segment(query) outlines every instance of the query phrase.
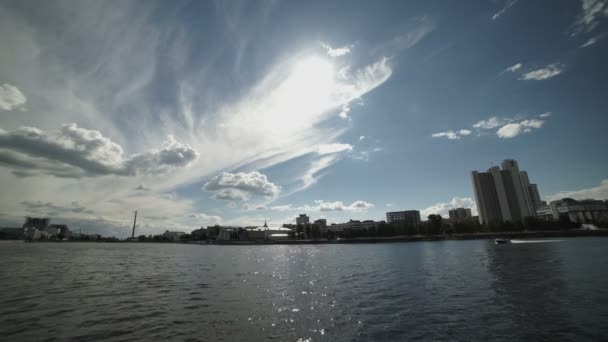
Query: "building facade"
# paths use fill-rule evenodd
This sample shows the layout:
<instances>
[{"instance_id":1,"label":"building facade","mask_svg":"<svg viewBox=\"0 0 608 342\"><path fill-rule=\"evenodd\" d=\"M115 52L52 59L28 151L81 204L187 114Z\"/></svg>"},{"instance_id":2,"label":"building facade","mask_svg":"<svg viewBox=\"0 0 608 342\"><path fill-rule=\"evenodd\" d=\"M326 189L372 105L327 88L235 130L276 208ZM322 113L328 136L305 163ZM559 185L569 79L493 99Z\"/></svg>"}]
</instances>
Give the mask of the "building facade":
<instances>
[{"instance_id":1,"label":"building facade","mask_svg":"<svg viewBox=\"0 0 608 342\"><path fill-rule=\"evenodd\" d=\"M538 208L538 217L547 220L557 220L566 219L571 222L580 223L589 223L608 222L608 201L594 200L589 199L580 201L569 198L564 198L564 199L553 201L546 205Z\"/></svg>"},{"instance_id":2,"label":"building facade","mask_svg":"<svg viewBox=\"0 0 608 342\"><path fill-rule=\"evenodd\" d=\"M421 222L420 213L418 210L408 210L404 211L386 212L386 220L388 223L397 222L405 222L413 225L417 225Z\"/></svg>"},{"instance_id":3,"label":"building facade","mask_svg":"<svg viewBox=\"0 0 608 342\"><path fill-rule=\"evenodd\" d=\"M491 167L486 172L472 171L472 178L473 188L479 215L479 220L482 224L506 222L521 222L527 217L536 216L536 210L540 205L541 201L537 185L530 183L528 175L526 171L520 171L517 161L510 159L502 161L502 169L497 166Z\"/></svg>"},{"instance_id":4,"label":"building facade","mask_svg":"<svg viewBox=\"0 0 608 342\"><path fill-rule=\"evenodd\" d=\"M332 224L326 228L328 231L331 230L331 232L342 232L345 230L367 230L370 228L377 228L381 224L386 223L383 221L379 221L367 220L363 221L355 220L349 220L349 222L344 223Z\"/></svg>"}]
</instances>

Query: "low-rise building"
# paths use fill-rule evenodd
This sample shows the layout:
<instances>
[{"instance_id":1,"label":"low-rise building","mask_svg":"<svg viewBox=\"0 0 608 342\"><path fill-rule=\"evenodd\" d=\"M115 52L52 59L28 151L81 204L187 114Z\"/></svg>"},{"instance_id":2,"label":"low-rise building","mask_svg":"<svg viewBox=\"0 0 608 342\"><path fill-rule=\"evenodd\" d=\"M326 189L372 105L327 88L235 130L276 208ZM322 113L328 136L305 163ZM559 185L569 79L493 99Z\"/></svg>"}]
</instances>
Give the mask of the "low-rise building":
<instances>
[{"instance_id":1,"label":"low-rise building","mask_svg":"<svg viewBox=\"0 0 608 342\"><path fill-rule=\"evenodd\" d=\"M537 209L537 217L547 220L555 220L566 219L572 222L578 223L601 222L608 222L608 201L594 200L590 199L584 200L576 200L569 198L565 198L560 200L552 201L548 205L542 206Z\"/></svg>"},{"instance_id":2,"label":"low-rise building","mask_svg":"<svg viewBox=\"0 0 608 342\"><path fill-rule=\"evenodd\" d=\"M342 232L346 230L367 230L370 228L377 228L381 224L385 223L385 221L379 221L367 220L363 221L355 220L349 220L349 222L344 223L332 224L326 229L334 233L338 232Z\"/></svg>"},{"instance_id":3,"label":"low-rise building","mask_svg":"<svg viewBox=\"0 0 608 342\"><path fill-rule=\"evenodd\" d=\"M397 222L405 222L413 225L417 225L421 222L420 213L418 210L407 210L403 211L387 212L386 215L386 219L388 223Z\"/></svg>"},{"instance_id":4,"label":"low-rise building","mask_svg":"<svg viewBox=\"0 0 608 342\"><path fill-rule=\"evenodd\" d=\"M185 232L177 231L172 231L166 230L164 234L163 232L163 236L167 238L172 241L178 241L183 236L187 234Z\"/></svg>"}]
</instances>

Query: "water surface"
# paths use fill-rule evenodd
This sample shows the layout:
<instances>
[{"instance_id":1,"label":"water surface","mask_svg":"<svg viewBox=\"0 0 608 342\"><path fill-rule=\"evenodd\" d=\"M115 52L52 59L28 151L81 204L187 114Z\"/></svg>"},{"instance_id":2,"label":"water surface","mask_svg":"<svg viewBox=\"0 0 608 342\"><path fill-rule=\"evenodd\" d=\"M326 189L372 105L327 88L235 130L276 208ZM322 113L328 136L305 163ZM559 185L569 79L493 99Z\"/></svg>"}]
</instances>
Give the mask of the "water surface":
<instances>
[{"instance_id":1,"label":"water surface","mask_svg":"<svg viewBox=\"0 0 608 342\"><path fill-rule=\"evenodd\" d=\"M214 341L250 340L304 341L469 340L599 340L608 334L608 238L569 238L558 241L497 245L485 240L343 245L267 246L207 246L174 244L48 243L0 242L0 287L0 340L17 341L134 341L169 340Z\"/></svg>"}]
</instances>

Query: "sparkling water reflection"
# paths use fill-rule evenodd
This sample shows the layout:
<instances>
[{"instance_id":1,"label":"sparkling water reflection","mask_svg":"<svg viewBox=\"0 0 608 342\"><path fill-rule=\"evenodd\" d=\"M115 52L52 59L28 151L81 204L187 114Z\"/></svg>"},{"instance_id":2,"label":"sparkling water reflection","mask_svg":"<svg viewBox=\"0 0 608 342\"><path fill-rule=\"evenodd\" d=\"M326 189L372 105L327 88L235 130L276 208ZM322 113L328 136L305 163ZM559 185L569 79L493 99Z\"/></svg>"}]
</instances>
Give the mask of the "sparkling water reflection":
<instances>
[{"instance_id":1,"label":"sparkling water reflection","mask_svg":"<svg viewBox=\"0 0 608 342\"><path fill-rule=\"evenodd\" d=\"M44 243L0 242L0 256L3 261L0 282L0 339L19 341L57 340L104 341L163 340L217 341L245 340L338 341L365 340L563 340L598 339L608 335L608 279L606 238L573 238L555 242L496 245L489 241L456 241L355 245L281 246L210 246L163 244Z\"/></svg>"}]
</instances>

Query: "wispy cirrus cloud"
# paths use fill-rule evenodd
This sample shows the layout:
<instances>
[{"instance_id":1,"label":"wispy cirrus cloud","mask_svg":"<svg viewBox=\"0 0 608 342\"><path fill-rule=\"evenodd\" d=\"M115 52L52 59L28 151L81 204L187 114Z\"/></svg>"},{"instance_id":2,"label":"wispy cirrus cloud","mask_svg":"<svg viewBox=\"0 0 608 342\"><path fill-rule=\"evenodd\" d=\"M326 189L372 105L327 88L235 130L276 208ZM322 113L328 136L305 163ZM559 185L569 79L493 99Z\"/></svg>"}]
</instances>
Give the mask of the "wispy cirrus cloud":
<instances>
[{"instance_id":1,"label":"wispy cirrus cloud","mask_svg":"<svg viewBox=\"0 0 608 342\"><path fill-rule=\"evenodd\" d=\"M501 74L508 72L511 73L516 73L520 75L519 80L537 80L537 81L550 79L562 73L565 69L565 65L558 63L553 63L548 65L544 67L533 69L524 70L524 66L523 63L517 63L513 65L508 67L501 72Z\"/></svg>"},{"instance_id":2,"label":"wispy cirrus cloud","mask_svg":"<svg viewBox=\"0 0 608 342\"><path fill-rule=\"evenodd\" d=\"M506 68L503 72L515 72L523 67L522 63L517 63L511 66Z\"/></svg>"},{"instance_id":3,"label":"wispy cirrus cloud","mask_svg":"<svg viewBox=\"0 0 608 342\"><path fill-rule=\"evenodd\" d=\"M492 16L492 20L496 20L497 19L502 15L511 7L515 5L518 1L519 0L507 0L504 6L497 12Z\"/></svg>"},{"instance_id":4,"label":"wispy cirrus cloud","mask_svg":"<svg viewBox=\"0 0 608 342\"><path fill-rule=\"evenodd\" d=\"M519 80L546 80L554 77L560 74L565 70L565 65L557 63L553 63L545 67L523 73Z\"/></svg>"},{"instance_id":5,"label":"wispy cirrus cloud","mask_svg":"<svg viewBox=\"0 0 608 342\"><path fill-rule=\"evenodd\" d=\"M326 43L322 42L319 44L324 48L326 49L328 55L332 57L338 57L343 56L351 52L351 50L354 46L354 44L342 46L342 47L333 48L332 46Z\"/></svg>"},{"instance_id":6,"label":"wispy cirrus cloud","mask_svg":"<svg viewBox=\"0 0 608 342\"><path fill-rule=\"evenodd\" d=\"M589 33L596 29L600 24L600 23L608 18L608 2L605 0L581 0L581 12L574 24L574 27L571 35L574 36L583 33Z\"/></svg>"}]
</instances>

